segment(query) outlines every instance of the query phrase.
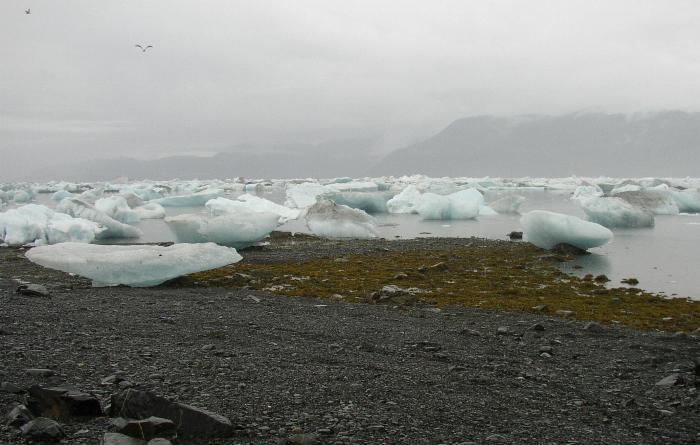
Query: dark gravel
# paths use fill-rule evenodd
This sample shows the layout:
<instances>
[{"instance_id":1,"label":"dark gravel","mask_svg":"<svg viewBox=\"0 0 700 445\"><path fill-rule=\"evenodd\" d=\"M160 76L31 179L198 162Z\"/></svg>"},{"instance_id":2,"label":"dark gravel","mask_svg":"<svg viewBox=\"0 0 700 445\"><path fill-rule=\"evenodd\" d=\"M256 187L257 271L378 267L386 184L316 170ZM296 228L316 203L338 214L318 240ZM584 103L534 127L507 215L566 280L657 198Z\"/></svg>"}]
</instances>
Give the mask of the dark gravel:
<instances>
[{"instance_id":1,"label":"dark gravel","mask_svg":"<svg viewBox=\"0 0 700 445\"><path fill-rule=\"evenodd\" d=\"M131 385L227 416L240 430L236 438L199 443L224 444L273 443L297 433L317 433L320 443L396 444L523 443L546 444L691 444L700 442L700 380L693 368L693 359L700 356L700 338L634 331L629 329L602 327L584 329L585 324L521 313L496 313L464 308L399 310L386 306L342 303L278 296L244 290L164 287L147 289L89 287L89 281L33 266L14 249L0 249L0 380L24 388L34 384L68 384L108 400L110 393ZM62 443L97 444L104 431L111 431L108 418L61 421L67 436ZM19 280L42 285L52 294L50 298L16 294ZM347 254L337 244L312 242L306 255ZM0 391L0 413L4 416L24 395ZM5 426L0 426L0 443L23 443L17 428ZM277 252L250 250L247 257L284 258L284 247ZM669 387L655 384L674 372L682 377ZM54 376L29 375L29 368L52 368ZM383 242L357 244L346 249L386 248ZM100 384L103 378L114 375L127 382ZM287 261L300 253L290 247Z\"/></svg>"}]
</instances>

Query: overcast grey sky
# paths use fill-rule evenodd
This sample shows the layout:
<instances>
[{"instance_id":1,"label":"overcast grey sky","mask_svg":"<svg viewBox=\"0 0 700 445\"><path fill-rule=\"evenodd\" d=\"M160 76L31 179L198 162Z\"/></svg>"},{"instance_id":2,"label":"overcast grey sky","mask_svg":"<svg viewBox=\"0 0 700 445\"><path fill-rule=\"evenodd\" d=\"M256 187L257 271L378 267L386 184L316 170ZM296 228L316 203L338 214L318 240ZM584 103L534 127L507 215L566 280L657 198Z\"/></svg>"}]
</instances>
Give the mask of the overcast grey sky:
<instances>
[{"instance_id":1,"label":"overcast grey sky","mask_svg":"<svg viewBox=\"0 0 700 445\"><path fill-rule=\"evenodd\" d=\"M261 143L298 141L315 142L334 138L377 137L379 149L392 149L435 132L457 118L478 114L560 113L586 110L622 112L668 109L700 110L700 3L694 0L514 1L353 1L349 0L239 1L123 0L107 2L90 0L1 0L0 5L0 161L6 169L64 159L126 155L158 156L167 153L220 150L243 142ZM145 54L133 46L138 43L155 46Z\"/></svg>"}]
</instances>

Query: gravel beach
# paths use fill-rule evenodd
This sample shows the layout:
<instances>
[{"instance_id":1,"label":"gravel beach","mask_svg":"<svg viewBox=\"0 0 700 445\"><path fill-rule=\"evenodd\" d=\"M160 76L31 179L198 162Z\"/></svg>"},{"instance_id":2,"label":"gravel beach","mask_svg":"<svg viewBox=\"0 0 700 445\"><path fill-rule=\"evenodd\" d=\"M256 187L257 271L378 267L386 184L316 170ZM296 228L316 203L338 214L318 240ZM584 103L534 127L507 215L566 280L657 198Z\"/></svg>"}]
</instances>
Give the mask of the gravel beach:
<instances>
[{"instance_id":1,"label":"gravel beach","mask_svg":"<svg viewBox=\"0 0 700 445\"><path fill-rule=\"evenodd\" d=\"M0 249L0 356L0 412L4 415L28 397L24 390L32 385L69 386L96 396L104 406L109 403L110 395L128 390L144 390L222 415L233 423L231 438L176 438L175 444L266 444L289 443L350 444L688 444L700 443L699 365L700 337L656 331L643 332L619 326L604 326L538 314L485 310L466 307L402 307L284 296L251 289L166 285L154 288L91 287L89 280L42 268L25 260L21 249ZM295 249L275 248L274 238L271 245L243 252L245 262L284 262L357 253L385 247L377 242L298 242ZM61 418L65 444L96 444L114 427L107 416ZM0 443L25 443L19 429L1 422ZM50 296L32 296L16 293L21 281L46 286Z\"/></svg>"}]
</instances>

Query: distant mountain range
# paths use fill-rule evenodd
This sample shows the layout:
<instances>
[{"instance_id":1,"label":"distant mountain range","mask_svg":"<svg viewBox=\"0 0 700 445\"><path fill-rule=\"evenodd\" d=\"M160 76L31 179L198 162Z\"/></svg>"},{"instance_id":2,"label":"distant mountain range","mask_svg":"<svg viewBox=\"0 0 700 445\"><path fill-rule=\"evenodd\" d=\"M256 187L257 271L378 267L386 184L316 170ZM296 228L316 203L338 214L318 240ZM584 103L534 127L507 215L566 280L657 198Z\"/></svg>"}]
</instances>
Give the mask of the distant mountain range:
<instances>
[{"instance_id":1,"label":"distant mountain range","mask_svg":"<svg viewBox=\"0 0 700 445\"><path fill-rule=\"evenodd\" d=\"M32 172L30 180L45 180L95 181L126 177L133 179L201 179L242 177L253 178L284 178L401 175L420 173L432 176L494 176L507 177L540 176L557 177L574 175L585 176L700 176L700 113L671 111L630 115L594 113L571 114L559 116L531 115L512 117L477 116L457 120L435 135L419 143L393 151L381 160L372 150L374 142L370 140L343 140L314 145L302 144L268 147L245 146L210 157L175 156L151 160L125 158L82 161Z\"/></svg>"},{"instance_id":2,"label":"distant mountain range","mask_svg":"<svg viewBox=\"0 0 700 445\"><path fill-rule=\"evenodd\" d=\"M422 142L392 152L373 167L370 173L374 175L422 173L433 176L499 176L503 177L540 176L556 177L573 175L590 176L700 176L700 113L671 111L631 115L592 113L551 116L536 115L513 117L478 116L457 120L436 135Z\"/></svg>"},{"instance_id":3,"label":"distant mountain range","mask_svg":"<svg viewBox=\"0 0 700 445\"><path fill-rule=\"evenodd\" d=\"M31 174L33 180L103 181L118 178L164 180L177 178L182 179L221 179L238 177L253 178L304 178L309 177L322 178L344 176L359 176L365 174L371 166L379 160L379 156L373 155L369 147L374 142L364 140L336 140L314 145L303 144L278 145L270 147L262 147L250 145L236 147L230 151L219 153L213 156L172 156L148 160L143 160L125 157L119 158L86 160L39 170Z\"/></svg>"}]
</instances>

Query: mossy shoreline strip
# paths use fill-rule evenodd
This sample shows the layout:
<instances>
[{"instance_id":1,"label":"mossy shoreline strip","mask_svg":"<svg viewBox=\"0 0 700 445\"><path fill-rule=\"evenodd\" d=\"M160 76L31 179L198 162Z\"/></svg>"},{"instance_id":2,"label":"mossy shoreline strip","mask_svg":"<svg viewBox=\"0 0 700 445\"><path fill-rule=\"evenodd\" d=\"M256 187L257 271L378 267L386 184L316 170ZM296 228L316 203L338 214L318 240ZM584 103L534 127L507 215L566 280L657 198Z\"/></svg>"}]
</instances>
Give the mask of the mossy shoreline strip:
<instances>
[{"instance_id":1,"label":"mossy shoreline strip","mask_svg":"<svg viewBox=\"0 0 700 445\"><path fill-rule=\"evenodd\" d=\"M245 261L225 267L180 278L168 285L215 287L246 287L286 296L303 296L357 303L375 303L372 294L388 284L412 289L419 305L476 307L489 310L535 312L573 319L625 325L636 329L690 332L700 327L700 302L682 298L667 298L632 287L607 288L601 283L567 274L559 270L560 263L574 258L543 250L526 243L479 239L448 239L434 238L394 241L328 241L306 236L296 237L277 234L272 237L269 245L243 253Z\"/></svg>"}]
</instances>

